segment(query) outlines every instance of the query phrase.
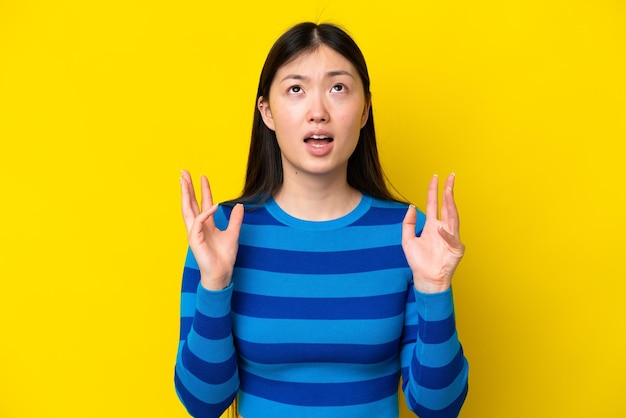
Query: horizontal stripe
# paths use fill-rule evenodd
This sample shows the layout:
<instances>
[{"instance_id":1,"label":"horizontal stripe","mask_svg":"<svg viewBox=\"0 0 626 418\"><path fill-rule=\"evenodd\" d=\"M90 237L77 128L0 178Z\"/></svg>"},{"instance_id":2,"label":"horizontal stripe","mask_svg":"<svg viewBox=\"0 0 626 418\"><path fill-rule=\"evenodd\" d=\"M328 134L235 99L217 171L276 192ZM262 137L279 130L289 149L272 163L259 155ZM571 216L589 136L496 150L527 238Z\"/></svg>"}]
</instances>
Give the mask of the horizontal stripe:
<instances>
[{"instance_id":1,"label":"horizontal stripe","mask_svg":"<svg viewBox=\"0 0 626 418\"><path fill-rule=\"evenodd\" d=\"M242 390L256 396L288 404L303 406L343 406L367 403L377 401L393 395L398 389L398 374L380 377L376 379L346 383L305 383L277 381L263 378L240 370L240 372Z\"/></svg>"},{"instance_id":2,"label":"horizontal stripe","mask_svg":"<svg viewBox=\"0 0 626 418\"><path fill-rule=\"evenodd\" d=\"M212 340L219 340L228 337L231 333L231 321L229 315L219 318L214 318L208 317L197 311L196 312L193 323L193 330L204 338Z\"/></svg>"},{"instance_id":3,"label":"horizontal stripe","mask_svg":"<svg viewBox=\"0 0 626 418\"><path fill-rule=\"evenodd\" d=\"M245 393L241 392L238 399L238 411L244 418L265 417L319 418L343 418L364 417L387 418L398 418L399 411L397 393L386 398L376 401L360 405L340 406L328 407L330 406L319 407L311 406L304 408L296 409L291 405L273 401Z\"/></svg>"},{"instance_id":4,"label":"horizontal stripe","mask_svg":"<svg viewBox=\"0 0 626 418\"><path fill-rule=\"evenodd\" d=\"M192 251L190 247L188 247L187 250L185 262L185 267L190 269L199 270L199 267L195 259ZM199 275L198 278L199 280Z\"/></svg>"},{"instance_id":5,"label":"horizontal stripe","mask_svg":"<svg viewBox=\"0 0 626 418\"><path fill-rule=\"evenodd\" d=\"M237 367L236 358L234 353L225 362L217 363L210 363L203 360L198 357L190 350L188 345L186 343L182 350L181 356L184 367L188 370L193 370L194 375L199 379L206 383L215 385L227 382L235 374Z\"/></svg>"},{"instance_id":6,"label":"horizontal stripe","mask_svg":"<svg viewBox=\"0 0 626 418\"><path fill-rule=\"evenodd\" d=\"M400 245L386 247L349 251L325 252L308 252L276 250L264 248L256 248L240 245L236 263L236 267L241 267L261 270L288 273L315 274L337 274L356 273L377 270L381 270L405 267L407 263Z\"/></svg>"},{"instance_id":7,"label":"horizontal stripe","mask_svg":"<svg viewBox=\"0 0 626 418\"><path fill-rule=\"evenodd\" d=\"M204 361L212 363L220 363L225 361L232 356L234 348L232 335L227 337L227 338L215 340L207 339L194 332L189 334L186 344L193 353Z\"/></svg>"},{"instance_id":8,"label":"horizontal stripe","mask_svg":"<svg viewBox=\"0 0 626 418\"><path fill-rule=\"evenodd\" d=\"M236 395L236 392L224 401L214 404L204 402L192 395L181 381L176 373L175 375L175 385L177 394L182 403L185 407L190 415L197 418L217 418L227 409L234 399Z\"/></svg>"},{"instance_id":9,"label":"horizontal stripe","mask_svg":"<svg viewBox=\"0 0 626 418\"><path fill-rule=\"evenodd\" d=\"M272 225L285 226L277 220L263 207L249 205L245 205L244 222L250 225ZM216 224L220 223L221 229L225 229L231 214L234 206L219 205L221 210L216 213Z\"/></svg>"},{"instance_id":10,"label":"horizontal stripe","mask_svg":"<svg viewBox=\"0 0 626 418\"><path fill-rule=\"evenodd\" d=\"M449 364L437 368L433 368L421 365L417 356L414 356L411 367L412 376L416 383L421 387L431 389L443 389L451 385L453 381L457 378L465 366L462 348L459 348L456 355Z\"/></svg>"},{"instance_id":11,"label":"horizontal stripe","mask_svg":"<svg viewBox=\"0 0 626 418\"><path fill-rule=\"evenodd\" d=\"M431 409L419 404L412 397L407 397L407 401L409 408L417 414L421 418L457 418L467 396L468 390L467 383L461 392L450 404L443 408L437 409Z\"/></svg>"},{"instance_id":12,"label":"horizontal stripe","mask_svg":"<svg viewBox=\"0 0 626 418\"><path fill-rule=\"evenodd\" d=\"M283 381L309 383L345 383L354 381L356 375L361 380L365 380L393 374L399 374L399 364L395 356L382 362L369 364L326 362L310 362L282 364L265 364L252 362L245 358L241 359L241 368L255 375L276 380Z\"/></svg>"},{"instance_id":13,"label":"horizontal stripe","mask_svg":"<svg viewBox=\"0 0 626 418\"><path fill-rule=\"evenodd\" d=\"M449 386L443 389L430 389L419 386L414 380L410 380L408 387L409 391L412 395L419 394L414 401L428 409L435 410L443 410L454 400L466 390L467 380L467 362L464 361L464 367L462 372L458 374Z\"/></svg>"},{"instance_id":14,"label":"horizontal stripe","mask_svg":"<svg viewBox=\"0 0 626 418\"><path fill-rule=\"evenodd\" d=\"M371 207L365 214L350 225L351 226L371 226L395 224L402 223L403 220L407 212L407 206L395 208L383 207Z\"/></svg>"},{"instance_id":15,"label":"horizontal stripe","mask_svg":"<svg viewBox=\"0 0 626 418\"><path fill-rule=\"evenodd\" d=\"M441 367L450 363L456 355L460 345L456 331L446 342L435 344L426 344L419 340L415 343L415 351L419 353L424 365L428 367ZM409 364L410 358L403 359L403 364ZM412 356L412 348L408 354Z\"/></svg>"},{"instance_id":16,"label":"horizontal stripe","mask_svg":"<svg viewBox=\"0 0 626 418\"><path fill-rule=\"evenodd\" d=\"M229 397L238 390L239 384L239 377L237 373L230 379L223 384L215 385L209 384L201 380L188 370L184 368L181 361L176 363L175 374L182 384L187 390L191 396L207 404L219 404Z\"/></svg>"},{"instance_id":17,"label":"horizontal stripe","mask_svg":"<svg viewBox=\"0 0 626 418\"><path fill-rule=\"evenodd\" d=\"M234 291L232 302L232 311L241 315L263 318L308 319L377 319L398 316L404 313L405 293L397 293L366 297L340 298L336 297L330 298L303 298L266 296Z\"/></svg>"},{"instance_id":18,"label":"horizontal stripe","mask_svg":"<svg viewBox=\"0 0 626 418\"><path fill-rule=\"evenodd\" d=\"M454 311L454 305L453 301L452 288L450 287L445 291L437 293L428 294L422 293L414 289L414 293L416 305L419 315L423 318L429 321L435 321L445 319L452 315Z\"/></svg>"},{"instance_id":19,"label":"horizontal stripe","mask_svg":"<svg viewBox=\"0 0 626 418\"><path fill-rule=\"evenodd\" d=\"M197 286L196 299L196 310L207 317L218 318L226 316L230 313L230 309L233 286L229 286L222 290L216 291L212 291L205 288L201 285Z\"/></svg>"},{"instance_id":20,"label":"horizontal stripe","mask_svg":"<svg viewBox=\"0 0 626 418\"><path fill-rule=\"evenodd\" d=\"M282 250L305 251L318 251L322 245L326 252L356 250L377 247L398 245L401 241L402 228L401 224L364 227L353 227L329 231L306 231L280 226L247 225L243 224L239 239L239 244L249 246ZM267 236L273 236L272 240L268 242Z\"/></svg>"},{"instance_id":21,"label":"horizontal stripe","mask_svg":"<svg viewBox=\"0 0 626 418\"><path fill-rule=\"evenodd\" d=\"M254 343L238 338L234 338L239 353L243 358L257 363L268 364L282 364L310 362L329 363L345 363L376 364L396 356L398 351L398 340L394 340L387 343L375 344L350 344L342 343L338 344L292 343L272 344Z\"/></svg>"},{"instance_id":22,"label":"horizontal stripe","mask_svg":"<svg viewBox=\"0 0 626 418\"><path fill-rule=\"evenodd\" d=\"M240 338L253 342L267 343L271 344L280 343L310 343L341 344L357 343L362 344L376 344L385 343L397 340L401 336L403 316L372 320L299 320L277 319L265 319L243 316L233 313L232 318L235 325L235 334Z\"/></svg>"},{"instance_id":23,"label":"horizontal stripe","mask_svg":"<svg viewBox=\"0 0 626 418\"><path fill-rule=\"evenodd\" d=\"M184 292L181 295L181 317L193 317L195 313L196 309L196 293Z\"/></svg>"},{"instance_id":24,"label":"horizontal stripe","mask_svg":"<svg viewBox=\"0 0 626 418\"><path fill-rule=\"evenodd\" d=\"M193 322L193 318L187 317L181 317L180 322L180 328L179 339L180 341L185 340L186 340L192 328Z\"/></svg>"},{"instance_id":25,"label":"horizontal stripe","mask_svg":"<svg viewBox=\"0 0 626 418\"><path fill-rule=\"evenodd\" d=\"M185 266L183 272L182 292L195 293L200 282L200 271L196 268L188 266Z\"/></svg>"},{"instance_id":26,"label":"horizontal stripe","mask_svg":"<svg viewBox=\"0 0 626 418\"><path fill-rule=\"evenodd\" d=\"M427 321L420 317L418 321L418 337L421 342L428 344L438 344L446 342L453 336L456 331L455 320L454 315L450 315L449 318L438 321Z\"/></svg>"},{"instance_id":27,"label":"horizontal stripe","mask_svg":"<svg viewBox=\"0 0 626 418\"><path fill-rule=\"evenodd\" d=\"M406 291L412 275L409 267L404 268L392 269L361 273L338 275L331 274L325 275L305 275L286 273L279 273L241 268L236 268L233 275L233 282L235 290L255 294L282 297L328 297L331 289L333 297L359 297L392 293ZM414 320L417 322L417 315ZM411 297L413 292L409 292Z\"/></svg>"}]
</instances>

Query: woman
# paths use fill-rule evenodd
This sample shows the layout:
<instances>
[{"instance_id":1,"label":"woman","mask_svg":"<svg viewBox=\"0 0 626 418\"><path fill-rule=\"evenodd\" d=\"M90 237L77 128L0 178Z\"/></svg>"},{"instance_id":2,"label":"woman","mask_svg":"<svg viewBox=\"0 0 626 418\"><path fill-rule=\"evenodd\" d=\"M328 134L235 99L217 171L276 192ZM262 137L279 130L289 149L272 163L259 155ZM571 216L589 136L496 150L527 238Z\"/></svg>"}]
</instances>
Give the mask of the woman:
<instances>
[{"instance_id":1,"label":"woman","mask_svg":"<svg viewBox=\"0 0 626 418\"><path fill-rule=\"evenodd\" d=\"M386 187L377 152L367 68L359 48L343 30L328 24L301 23L282 35L269 52L260 78L245 187L241 197L225 204L213 205L208 179L201 178L202 200L198 206L189 172L181 174L182 210L190 246L183 277L181 308L181 334L175 374L176 391L191 416L218 417L238 397L239 413L244 417L398 417L398 384L400 377L409 408L421 417L457 417L467 392L467 363L457 337L450 283L465 248L459 239L458 216L453 196L454 175L447 177L439 220L436 175L430 183L425 217L413 207L394 200Z\"/></svg>"}]
</instances>

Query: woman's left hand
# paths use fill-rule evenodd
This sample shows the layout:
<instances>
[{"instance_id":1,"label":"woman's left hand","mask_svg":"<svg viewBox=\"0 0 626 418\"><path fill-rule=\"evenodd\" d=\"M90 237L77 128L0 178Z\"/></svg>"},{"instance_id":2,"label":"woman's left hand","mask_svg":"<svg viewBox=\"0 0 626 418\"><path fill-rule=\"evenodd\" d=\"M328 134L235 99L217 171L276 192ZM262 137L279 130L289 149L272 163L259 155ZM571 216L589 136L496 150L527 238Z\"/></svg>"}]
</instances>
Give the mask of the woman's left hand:
<instances>
[{"instance_id":1,"label":"woman's left hand","mask_svg":"<svg viewBox=\"0 0 626 418\"><path fill-rule=\"evenodd\" d=\"M422 293L433 293L445 291L450 287L454 272L464 254L465 246L461 243L459 235L459 218L453 194L455 176L452 174L446 179L441 210L441 219L438 219L438 177L434 175L429 184L426 212L426 221L420 237L415 235L417 213L414 207L410 206L403 221L402 246L407 260L413 274L415 288Z\"/></svg>"}]
</instances>

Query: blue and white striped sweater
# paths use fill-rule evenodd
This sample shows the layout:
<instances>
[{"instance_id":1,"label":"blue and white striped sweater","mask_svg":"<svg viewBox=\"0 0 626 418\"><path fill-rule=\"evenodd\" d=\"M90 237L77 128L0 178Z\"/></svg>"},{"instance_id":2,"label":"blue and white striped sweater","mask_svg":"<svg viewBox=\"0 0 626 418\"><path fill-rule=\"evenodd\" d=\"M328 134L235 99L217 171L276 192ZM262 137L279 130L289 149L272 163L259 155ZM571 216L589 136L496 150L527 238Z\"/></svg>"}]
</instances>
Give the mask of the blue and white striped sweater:
<instances>
[{"instance_id":1,"label":"blue and white striped sweater","mask_svg":"<svg viewBox=\"0 0 626 418\"><path fill-rule=\"evenodd\" d=\"M208 291L199 284L200 274L190 251L184 268L181 305L181 334L175 376L177 393L191 415L199 417L218 417L239 393L239 412L245 417L398 417L397 392L400 374L409 407L421 417L456 417L467 394L467 364L457 337L451 291L427 296L415 291L409 269L401 247L401 225L407 205L364 197L357 208L344 217L332 221L313 222L296 219L284 213L272 199L261 207L246 211L239 241L239 249L231 286L219 292ZM230 209L222 206L215 216L217 227L225 228ZM418 234L423 226L424 215L418 215Z\"/></svg>"}]
</instances>

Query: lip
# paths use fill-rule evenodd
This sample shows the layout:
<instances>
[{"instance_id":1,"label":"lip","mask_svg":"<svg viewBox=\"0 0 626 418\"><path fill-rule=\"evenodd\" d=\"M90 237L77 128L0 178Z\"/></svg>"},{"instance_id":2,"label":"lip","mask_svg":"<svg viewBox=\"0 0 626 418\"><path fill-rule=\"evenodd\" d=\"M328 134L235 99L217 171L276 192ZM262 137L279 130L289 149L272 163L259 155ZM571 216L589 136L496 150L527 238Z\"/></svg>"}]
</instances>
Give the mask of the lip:
<instances>
[{"instance_id":1,"label":"lip","mask_svg":"<svg viewBox=\"0 0 626 418\"><path fill-rule=\"evenodd\" d=\"M310 138L314 135L323 136L330 138L334 138L332 134L330 132L323 130L313 130L306 133L304 138L303 141L305 141Z\"/></svg>"}]
</instances>

